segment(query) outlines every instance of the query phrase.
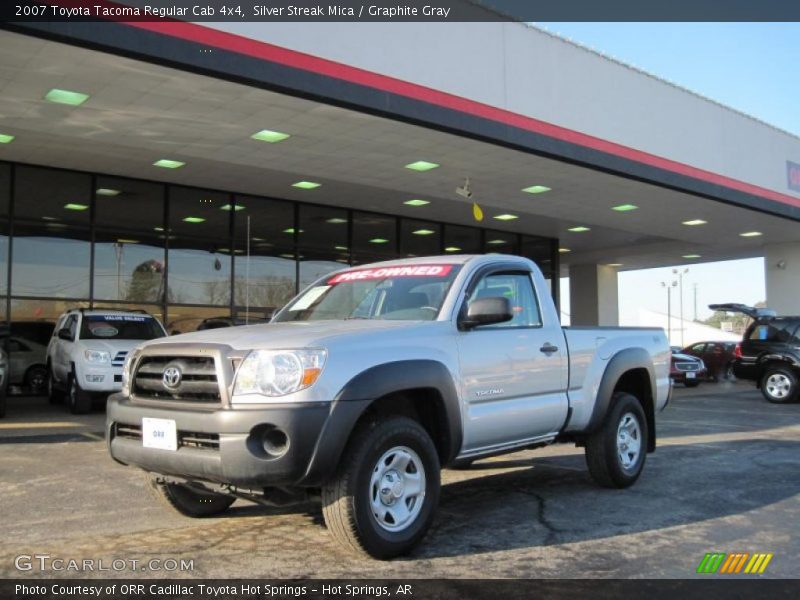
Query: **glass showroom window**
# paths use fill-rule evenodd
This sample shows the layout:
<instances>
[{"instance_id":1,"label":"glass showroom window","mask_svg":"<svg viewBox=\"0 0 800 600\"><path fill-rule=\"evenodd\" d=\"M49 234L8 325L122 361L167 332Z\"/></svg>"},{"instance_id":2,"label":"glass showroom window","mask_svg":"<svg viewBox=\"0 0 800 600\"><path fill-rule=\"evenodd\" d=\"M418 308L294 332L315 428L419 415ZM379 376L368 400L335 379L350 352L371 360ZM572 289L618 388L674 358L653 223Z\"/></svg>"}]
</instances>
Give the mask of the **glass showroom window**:
<instances>
[{"instance_id":1,"label":"glass showroom window","mask_svg":"<svg viewBox=\"0 0 800 600\"><path fill-rule=\"evenodd\" d=\"M407 219L401 219L400 255L404 257L413 257L437 255L441 253L441 226L436 223Z\"/></svg>"},{"instance_id":2,"label":"glass showroom window","mask_svg":"<svg viewBox=\"0 0 800 600\"><path fill-rule=\"evenodd\" d=\"M18 165L15 169L14 204L14 237L11 292L13 296L81 299L88 299L90 290L90 209L93 193L90 175Z\"/></svg>"},{"instance_id":3,"label":"glass showroom window","mask_svg":"<svg viewBox=\"0 0 800 600\"><path fill-rule=\"evenodd\" d=\"M295 205L289 202L238 195L235 199L235 269L234 292L235 303L234 312L237 317L251 319L256 322L270 317L272 313L295 295L296 283L295 242ZM248 250L248 225L249 229L249 255Z\"/></svg>"},{"instance_id":4,"label":"glass showroom window","mask_svg":"<svg viewBox=\"0 0 800 600\"><path fill-rule=\"evenodd\" d=\"M184 304L209 305L228 308L230 302L232 242L230 232L231 224L230 195L191 188L169 187L169 224L167 233L169 241L167 282L169 304Z\"/></svg>"},{"instance_id":5,"label":"glass showroom window","mask_svg":"<svg viewBox=\"0 0 800 600\"><path fill-rule=\"evenodd\" d=\"M444 239L443 248L445 254L478 254L482 252L481 241L481 230L476 228L463 226L444 224Z\"/></svg>"},{"instance_id":6,"label":"glass showroom window","mask_svg":"<svg viewBox=\"0 0 800 600\"><path fill-rule=\"evenodd\" d=\"M165 190L163 185L119 178L98 177L96 181L95 198L95 245L94 300L133 303L164 303L164 289L165 241L167 233L164 227L164 198ZM148 313L159 308L150 306Z\"/></svg>"},{"instance_id":7,"label":"glass showroom window","mask_svg":"<svg viewBox=\"0 0 800 600\"><path fill-rule=\"evenodd\" d=\"M9 247L8 228L9 224L8 219L9 209L11 178L11 169L10 165L0 164L0 321L6 321L7 301L8 251Z\"/></svg>"},{"instance_id":8,"label":"glass showroom window","mask_svg":"<svg viewBox=\"0 0 800 600\"><path fill-rule=\"evenodd\" d=\"M353 212L352 259L353 264L360 264L393 258L397 256L397 218L373 213Z\"/></svg>"},{"instance_id":9,"label":"glass showroom window","mask_svg":"<svg viewBox=\"0 0 800 600\"><path fill-rule=\"evenodd\" d=\"M348 211L338 208L308 205L299 205L299 227L298 232L300 289L304 288L323 275L339 269L349 264L349 249L348 234L349 226Z\"/></svg>"}]
</instances>

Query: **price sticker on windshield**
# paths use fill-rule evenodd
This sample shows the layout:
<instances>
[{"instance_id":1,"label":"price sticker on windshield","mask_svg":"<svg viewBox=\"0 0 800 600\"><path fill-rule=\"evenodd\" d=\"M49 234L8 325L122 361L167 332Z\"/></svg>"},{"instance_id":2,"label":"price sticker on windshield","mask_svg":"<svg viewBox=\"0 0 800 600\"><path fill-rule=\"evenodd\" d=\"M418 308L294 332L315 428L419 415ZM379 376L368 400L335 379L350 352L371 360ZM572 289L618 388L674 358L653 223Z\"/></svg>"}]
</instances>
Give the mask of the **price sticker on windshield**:
<instances>
[{"instance_id":1,"label":"price sticker on windshield","mask_svg":"<svg viewBox=\"0 0 800 600\"><path fill-rule=\"evenodd\" d=\"M422 277L441 278L446 277L452 270L453 265L415 265L411 266L383 267L378 268L347 271L336 275L327 281L328 285L348 282L402 278Z\"/></svg>"}]
</instances>

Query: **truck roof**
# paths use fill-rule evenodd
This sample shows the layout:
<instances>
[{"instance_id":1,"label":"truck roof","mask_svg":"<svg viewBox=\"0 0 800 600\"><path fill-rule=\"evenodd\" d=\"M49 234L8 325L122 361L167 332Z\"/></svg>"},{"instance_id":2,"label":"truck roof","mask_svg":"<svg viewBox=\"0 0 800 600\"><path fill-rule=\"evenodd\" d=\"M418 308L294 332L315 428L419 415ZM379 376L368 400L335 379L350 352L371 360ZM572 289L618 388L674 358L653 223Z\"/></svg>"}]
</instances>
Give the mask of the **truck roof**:
<instances>
[{"instance_id":1,"label":"truck roof","mask_svg":"<svg viewBox=\"0 0 800 600\"><path fill-rule=\"evenodd\" d=\"M435 263L440 264L465 264L469 262L493 262L498 260L518 262L522 264L530 262L529 260L516 255L500 254L459 254L455 255L435 255L382 261L360 265L355 265L341 270L355 270L365 268L371 268L378 265L387 267L392 266L415 265L419 265Z\"/></svg>"}]
</instances>

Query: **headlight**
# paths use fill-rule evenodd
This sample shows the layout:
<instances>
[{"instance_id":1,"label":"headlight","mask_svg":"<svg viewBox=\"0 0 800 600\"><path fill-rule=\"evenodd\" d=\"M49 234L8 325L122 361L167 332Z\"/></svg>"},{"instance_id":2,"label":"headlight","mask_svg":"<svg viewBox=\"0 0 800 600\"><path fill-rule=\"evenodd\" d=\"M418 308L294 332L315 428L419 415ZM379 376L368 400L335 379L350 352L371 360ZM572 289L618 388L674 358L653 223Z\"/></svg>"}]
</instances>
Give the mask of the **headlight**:
<instances>
[{"instance_id":1,"label":"headlight","mask_svg":"<svg viewBox=\"0 0 800 600\"><path fill-rule=\"evenodd\" d=\"M84 354L86 359L88 363L103 364L110 364L111 358L110 353L105 351L89 350L85 350Z\"/></svg>"},{"instance_id":2,"label":"headlight","mask_svg":"<svg viewBox=\"0 0 800 600\"><path fill-rule=\"evenodd\" d=\"M324 349L304 349L300 350L257 350L250 352L238 369L233 394L261 394L272 397L286 395L310 387L318 378L324 366L327 354Z\"/></svg>"},{"instance_id":3,"label":"headlight","mask_svg":"<svg viewBox=\"0 0 800 600\"><path fill-rule=\"evenodd\" d=\"M125 396L130 396L130 387L132 374L131 371L134 362L139 353L138 351L130 351L128 354L124 362L122 373L122 394Z\"/></svg>"}]
</instances>

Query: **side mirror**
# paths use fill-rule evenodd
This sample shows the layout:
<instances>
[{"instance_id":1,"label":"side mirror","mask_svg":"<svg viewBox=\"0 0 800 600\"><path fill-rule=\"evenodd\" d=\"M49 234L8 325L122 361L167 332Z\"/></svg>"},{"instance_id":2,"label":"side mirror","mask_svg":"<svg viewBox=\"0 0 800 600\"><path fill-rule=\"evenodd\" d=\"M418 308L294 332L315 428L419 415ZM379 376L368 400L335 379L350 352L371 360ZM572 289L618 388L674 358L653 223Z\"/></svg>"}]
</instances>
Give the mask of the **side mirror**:
<instances>
[{"instance_id":1,"label":"side mirror","mask_svg":"<svg viewBox=\"0 0 800 600\"><path fill-rule=\"evenodd\" d=\"M58 332L58 338L63 340L72 341L73 341L73 337L70 331L70 329L65 327L65 328L60 329Z\"/></svg>"},{"instance_id":2,"label":"side mirror","mask_svg":"<svg viewBox=\"0 0 800 600\"><path fill-rule=\"evenodd\" d=\"M488 297L474 300L469 302L466 315L460 322L461 327L465 329L469 329L480 326L505 322L509 321L514 317L509 299L504 297Z\"/></svg>"}]
</instances>

